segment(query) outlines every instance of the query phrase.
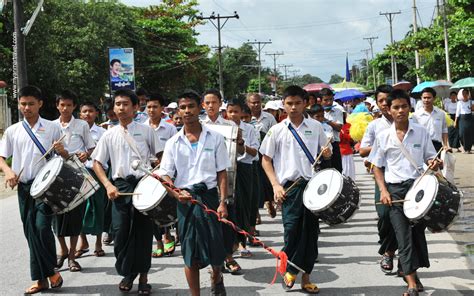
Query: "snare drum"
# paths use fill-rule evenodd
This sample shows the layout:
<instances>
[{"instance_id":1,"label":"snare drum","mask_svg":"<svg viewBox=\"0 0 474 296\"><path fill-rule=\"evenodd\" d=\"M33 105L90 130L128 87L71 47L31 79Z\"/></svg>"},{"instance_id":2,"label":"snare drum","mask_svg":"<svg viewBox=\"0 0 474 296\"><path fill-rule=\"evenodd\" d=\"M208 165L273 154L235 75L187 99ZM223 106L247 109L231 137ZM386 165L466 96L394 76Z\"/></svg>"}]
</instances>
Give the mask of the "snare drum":
<instances>
[{"instance_id":1,"label":"snare drum","mask_svg":"<svg viewBox=\"0 0 474 296\"><path fill-rule=\"evenodd\" d=\"M324 222L329 225L334 225L346 222L355 212L359 208L360 200L359 190L354 182L349 178L341 174L333 168L330 168L317 172L308 183L303 194L303 201L304 205Z\"/></svg>"},{"instance_id":2,"label":"snare drum","mask_svg":"<svg viewBox=\"0 0 474 296\"><path fill-rule=\"evenodd\" d=\"M449 183L446 179L432 175L425 175L416 180L408 192L405 198L406 201L403 207L405 216L412 221L416 223L422 221L428 228L433 233L447 230L455 221L462 206L462 192L457 189L453 184Z\"/></svg>"},{"instance_id":3,"label":"snare drum","mask_svg":"<svg viewBox=\"0 0 474 296\"><path fill-rule=\"evenodd\" d=\"M158 180L151 176L144 176L139 182L135 189L132 201L135 208L143 214L149 216L159 227L167 227L177 222L177 203L176 199L168 195L166 189Z\"/></svg>"},{"instance_id":4,"label":"snare drum","mask_svg":"<svg viewBox=\"0 0 474 296\"><path fill-rule=\"evenodd\" d=\"M61 157L55 157L49 160L43 168L39 172L34 180L30 190L31 197L40 199L50 206L54 213L58 214L62 214L70 211L85 201L99 189L99 184L90 174L75 154L65 160Z\"/></svg>"}]
</instances>

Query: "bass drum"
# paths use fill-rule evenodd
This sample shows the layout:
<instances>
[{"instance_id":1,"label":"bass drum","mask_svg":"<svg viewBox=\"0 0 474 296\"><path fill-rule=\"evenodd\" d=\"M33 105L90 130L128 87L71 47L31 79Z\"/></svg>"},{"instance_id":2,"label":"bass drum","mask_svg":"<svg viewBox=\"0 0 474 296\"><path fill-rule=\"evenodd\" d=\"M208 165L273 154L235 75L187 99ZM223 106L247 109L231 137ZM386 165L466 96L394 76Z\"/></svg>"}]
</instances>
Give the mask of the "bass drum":
<instances>
[{"instance_id":1,"label":"bass drum","mask_svg":"<svg viewBox=\"0 0 474 296\"><path fill-rule=\"evenodd\" d=\"M303 194L303 202L305 206L316 215L325 223L329 225L335 225L346 222L351 218L359 207L360 203L360 197L359 190L354 182L350 178L343 175L333 168L329 168L316 173L308 183Z\"/></svg>"},{"instance_id":2,"label":"bass drum","mask_svg":"<svg viewBox=\"0 0 474 296\"><path fill-rule=\"evenodd\" d=\"M168 195L166 189L158 180L151 176L144 176L139 182L135 189L132 201L134 207L143 214L149 216L159 227L167 227L176 223L177 219L177 203L176 199Z\"/></svg>"},{"instance_id":3,"label":"bass drum","mask_svg":"<svg viewBox=\"0 0 474 296\"><path fill-rule=\"evenodd\" d=\"M455 222L458 217L462 207L462 192L444 178L434 175L425 175L416 180L407 194L405 198L405 202L403 207L405 216L414 223L423 222L431 232L435 233L447 230Z\"/></svg>"}]
</instances>

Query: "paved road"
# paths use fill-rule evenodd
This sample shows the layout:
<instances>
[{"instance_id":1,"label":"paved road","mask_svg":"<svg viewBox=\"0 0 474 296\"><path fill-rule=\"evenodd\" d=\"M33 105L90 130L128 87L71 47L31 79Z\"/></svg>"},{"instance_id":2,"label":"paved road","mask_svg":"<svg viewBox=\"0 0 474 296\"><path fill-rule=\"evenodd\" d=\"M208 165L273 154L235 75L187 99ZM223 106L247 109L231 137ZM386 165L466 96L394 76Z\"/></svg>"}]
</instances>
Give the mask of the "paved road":
<instances>
[{"instance_id":1,"label":"paved road","mask_svg":"<svg viewBox=\"0 0 474 296\"><path fill-rule=\"evenodd\" d=\"M334 227L322 226L319 245L320 257L311 276L321 289L321 295L400 295L405 290L403 281L393 275L385 275L380 271L378 263L376 225L373 201L373 179L364 172L360 159L356 159L357 173L357 182L363 197L360 210L348 223ZM457 243L449 233L427 234L432 268L420 270L420 275L427 291L420 295L474 295L474 276L468 265L468 260L464 251L464 243ZM27 245L22 233L16 197L12 196L0 199L0 295L18 295L30 284ZM224 275L228 295L301 295L299 280L291 292L283 292L280 277L274 285L270 285L275 271L276 260L267 252L258 248L251 248L254 257L247 259L236 258L245 270L242 275ZM66 283L61 290L48 295L60 294L65 295L119 295L117 285L121 278L115 274L112 247L105 247L106 257L99 258L89 255L78 260L84 268L81 273L72 273L63 269L62 274ZM183 262L178 248L173 257L153 259L150 280L156 295L188 295L187 286L183 271ZM263 224L259 226L262 240L278 250L283 244L281 218L272 219L262 210ZM208 294L210 283L206 268L201 273L201 285L203 289L203 295ZM472 218L473 214L471 208L464 215ZM466 220L462 220L460 226L466 228ZM131 294L136 294L136 284ZM470 241L464 236L466 242Z\"/></svg>"}]
</instances>

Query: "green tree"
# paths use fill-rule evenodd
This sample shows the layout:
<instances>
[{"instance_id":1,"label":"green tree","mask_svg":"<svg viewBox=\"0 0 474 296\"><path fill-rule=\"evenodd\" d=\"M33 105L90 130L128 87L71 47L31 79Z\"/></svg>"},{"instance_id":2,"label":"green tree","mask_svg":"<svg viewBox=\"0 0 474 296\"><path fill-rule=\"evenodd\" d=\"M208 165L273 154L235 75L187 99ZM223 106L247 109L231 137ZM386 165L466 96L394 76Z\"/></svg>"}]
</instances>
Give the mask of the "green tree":
<instances>
[{"instance_id":1,"label":"green tree","mask_svg":"<svg viewBox=\"0 0 474 296\"><path fill-rule=\"evenodd\" d=\"M341 82L344 80L344 77L341 76L337 74L332 74L334 75L331 75L329 82L329 84L333 84Z\"/></svg>"}]
</instances>

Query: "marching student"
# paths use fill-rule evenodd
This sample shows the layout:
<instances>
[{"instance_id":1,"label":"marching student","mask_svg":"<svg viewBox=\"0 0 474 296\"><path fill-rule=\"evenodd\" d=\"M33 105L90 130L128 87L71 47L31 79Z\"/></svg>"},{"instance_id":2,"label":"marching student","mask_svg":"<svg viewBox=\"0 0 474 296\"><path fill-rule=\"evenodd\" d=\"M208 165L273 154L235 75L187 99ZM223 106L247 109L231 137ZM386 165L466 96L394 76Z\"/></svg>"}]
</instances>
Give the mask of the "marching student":
<instances>
[{"instance_id":1,"label":"marching student","mask_svg":"<svg viewBox=\"0 0 474 296\"><path fill-rule=\"evenodd\" d=\"M104 230L104 217L107 200L105 188L101 185L93 170L93 161L89 158L85 165L90 174L99 182L100 186L98 190L87 200L82 225L82 232L80 236L79 246L79 250L89 250L89 245L86 234L88 234L96 236L95 247L93 254L97 257L102 257L106 255L102 247L102 233ZM99 114L99 108L92 102L85 101L80 107L80 118L85 121L86 121L89 126L91 136L95 144L96 144L105 132L106 130L96 125L95 121Z\"/></svg>"},{"instance_id":2,"label":"marching student","mask_svg":"<svg viewBox=\"0 0 474 296\"><path fill-rule=\"evenodd\" d=\"M115 267L118 274L124 276L118 287L120 291L127 292L132 289L134 281L139 274L139 283L138 290L139 294L150 294L151 290L147 277L151 264L152 243L153 235L153 223L151 219L141 213L133 207L131 195L144 173L132 170L131 166L132 160L140 160L144 166L150 166L150 157L157 157L162 150L152 128L134 121L134 117L139 105L138 97L131 90L121 89L114 93L114 111L119 120L119 125L106 131L99 141L92 155L94 160L93 169L100 181L106 189L108 198L112 201L112 230L114 238L114 252L116 259ZM110 159L111 180L108 179L103 167Z\"/></svg>"},{"instance_id":3,"label":"marching student","mask_svg":"<svg viewBox=\"0 0 474 296\"><path fill-rule=\"evenodd\" d=\"M342 173L342 162L340 150L339 146L340 138L340 132L343 125L344 119L344 115L340 108L334 105L334 95L333 91L328 88L323 88L320 93L321 97L322 97L321 102L325 112L324 111L325 122L330 125L333 130L333 140L332 144L333 152L331 160L333 167L341 173Z\"/></svg>"},{"instance_id":4,"label":"marching student","mask_svg":"<svg viewBox=\"0 0 474 296\"><path fill-rule=\"evenodd\" d=\"M74 118L72 114L77 105L77 95L73 92L69 90L64 90L56 97L56 106L61 116L54 121L60 128L63 135L65 135L65 147L71 155L75 154L81 162L85 163L95 147L95 143L91 135L89 125L83 120ZM53 220L53 228L60 245L57 264L57 269L61 268L65 260L68 259L68 267L71 272L81 271L82 267L75 259L81 257L84 253L88 252L88 249L80 249L76 251L77 242L82 230L82 222L86 203L83 203L72 210L64 214L56 215ZM69 250L64 237L69 237L70 243Z\"/></svg>"},{"instance_id":5,"label":"marching student","mask_svg":"<svg viewBox=\"0 0 474 296\"><path fill-rule=\"evenodd\" d=\"M396 236L399 251L398 256L405 280L408 284L407 291L402 295L417 296L419 291L423 291L423 287L417 275L417 269L430 266L425 231L426 225L421 221L413 225L405 215L403 209L403 203L391 203L394 201L403 200L417 177L421 176L421 170L425 162L431 169L436 170L440 162L435 159L436 152L428 132L424 127L409 120L410 104L410 97L402 90L393 90L387 98L387 105L393 118L393 125L376 135L376 139L369 156L369 160L374 166L374 175L380 190L380 200L384 205L388 205L390 220Z\"/></svg>"},{"instance_id":6,"label":"marching student","mask_svg":"<svg viewBox=\"0 0 474 296\"><path fill-rule=\"evenodd\" d=\"M258 208L258 204L253 202L255 186L254 178L253 161L257 154L257 150L259 147L258 135L254 127L250 124L246 123L241 120L242 114L243 104L244 103L234 98L227 103L227 117L231 120L238 126L242 134L241 138L237 142L237 171L235 189L235 193L236 221L238 226L245 231L250 232L251 222L250 218L255 210L254 208ZM248 257L252 256L251 252L246 248L246 237L239 234L239 247L241 257ZM254 215L253 223L257 219Z\"/></svg>"},{"instance_id":7,"label":"marching student","mask_svg":"<svg viewBox=\"0 0 474 296\"><path fill-rule=\"evenodd\" d=\"M190 198L197 199L222 217L227 217L227 174L226 170L230 165L230 161L225 144L224 139L221 135L210 130L200 123L199 118L201 104L199 96L191 91L178 96L178 107L183 119L184 125L183 129L170 139L166 144L158 174L171 183L171 178L175 177L174 185L181 189L180 194L174 191L170 192L178 201L178 230L181 243L181 249L185 265L185 274L192 296L200 295L199 269L212 265L211 281L211 295L226 295L223 278L221 270L226 256L225 252L221 226L215 216L207 214L197 205L189 203Z\"/></svg>"},{"instance_id":8,"label":"marching student","mask_svg":"<svg viewBox=\"0 0 474 296\"><path fill-rule=\"evenodd\" d=\"M318 121L302 116L306 106L307 94L300 86L290 86L285 89L283 96L283 103L288 116L285 120L270 128L261 145L260 150L263 156L262 165L273 187L275 201L282 205L282 217L284 229L284 248L289 260L304 270L301 285L303 290L307 293L319 293L319 288L311 282L309 276L312 271L318 252L317 242L318 234L318 218L303 205L303 192L306 185L313 175L312 167L317 154L326 143L327 138L320 123ZM298 270L290 265L288 265L284 279L287 290L291 289L295 283ZM321 152L325 159L331 158L331 149L328 147ZM295 187L286 192L291 185Z\"/></svg>"},{"instance_id":9,"label":"marching student","mask_svg":"<svg viewBox=\"0 0 474 296\"><path fill-rule=\"evenodd\" d=\"M13 188L18 184L18 197L20 213L24 234L28 243L30 258L30 269L31 279L36 282L23 293L28 294L34 294L48 289L51 283L51 288L61 288L63 281L61 275L55 271L56 259L56 250L55 241L51 226L53 214L51 208L39 199L33 199L30 193L31 186L36 176L47 161L44 159L36 163L52 144L55 151L64 158L68 157L68 153L61 142L56 142L61 136L61 130L56 124L40 117L39 111L43 104L43 99L40 89L34 86L25 86L19 90L18 107L25 119L7 128L0 143L0 168L5 174L6 185ZM12 164L11 169L5 160L12 156Z\"/></svg>"},{"instance_id":10,"label":"marching student","mask_svg":"<svg viewBox=\"0 0 474 296\"><path fill-rule=\"evenodd\" d=\"M155 135L160 143L161 148L165 146L167 140L177 133L176 127L162 119L162 114L165 104L165 99L160 93L154 93L149 96L146 105L146 110L148 117L143 124L150 126L155 131ZM157 249L152 252L152 257L157 258L166 255L168 256L173 254L175 250L175 239L171 236L169 227L161 228L155 224L153 225L155 238L157 241ZM161 160L161 153L155 162L155 166L159 164ZM164 234L164 243L162 239L162 234Z\"/></svg>"},{"instance_id":11,"label":"marching student","mask_svg":"<svg viewBox=\"0 0 474 296\"><path fill-rule=\"evenodd\" d=\"M380 261L380 268L385 273L391 273L394 267L393 262L397 248L397 243L394 230L391 223L389 215L390 208L385 205L376 205L380 200L380 190L375 180L375 193L374 197L378 219L377 223L380 247L378 253L383 256ZM376 103L382 114L382 116L369 123L361 141L360 150L360 157L367 157L370 153L375 142L376 136L384 130L389 129L393 122L393 118L387 104L387 99L393 88L389 85L379 85L376 89L375 95Z\"/></svg>"}]
</instances>

